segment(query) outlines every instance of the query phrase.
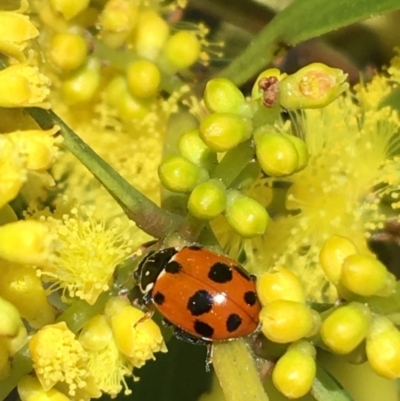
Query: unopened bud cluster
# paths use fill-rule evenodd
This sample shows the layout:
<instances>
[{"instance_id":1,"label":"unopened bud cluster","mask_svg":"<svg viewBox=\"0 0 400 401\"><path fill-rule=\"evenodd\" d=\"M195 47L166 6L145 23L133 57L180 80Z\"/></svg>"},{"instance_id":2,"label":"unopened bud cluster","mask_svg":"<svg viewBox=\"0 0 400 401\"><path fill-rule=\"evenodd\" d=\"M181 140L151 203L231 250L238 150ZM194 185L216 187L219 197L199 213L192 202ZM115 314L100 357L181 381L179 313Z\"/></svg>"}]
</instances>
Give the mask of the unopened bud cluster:
<instances>
[{"instance_id":1,"label":"unopened bud cluster","mask_svg":"<svg viewBox=\"0 0 400 401\"><path fill-rule=\"evenodd\" d=\"M351 363L362 363L366 361L377 374L388 379L400 378L400 332L389 316L380 315L379 310L374 307L376 297L386 297L395 296L396 281L394 277L373 254L360 253L354 243L348 238L341 236L331 236L325 242L319 254L321 266L329 280L335 285L341 297L341 303L319 313L306 303L306 296L302 285L297 275L285 267L279 266L259 277L257 283L257 291L263 307L260 315L261 331L266 338L275 344L288 344L288 348L278 359L272 373L273 383L287 398L298 398L310 391L316 373L315 356L315 347L320 347L333 353Z\"/></svg>"},{"instance_id":2,"label":"unopened bud cluster","mask_svg":"<svg viewBox=\"0 0 400 401\"><path fill-rule=\"evenodd\" d=\"M151 110L158 109L161 89L171 93L178 87L163 87L162 76L169 80L177 73L189 69L197 62L207 62L208 56L204 50L207 44L204 38L208 31L203 26L189 25L187 30L173 29L166 16L177 5L172 2L166 10L158 2L148 3L142 1L120 0L110 0L103 2L101 7L93 8L89 1L63 0L45 0L36 11L44 28L40 39L46 49L45 55L46 63L57 82L63 102L70 106L83 105L90 107L101 99L125 122L143 119Z\"/></svg>"},{"instance_id":3,"label":"unopened bud cluster","mask_svg":"<svg viewBox=\"0 0 400 401\"><path fill-rule=\"evenodd\" d=\"M206 86L203 100L208 112L201 120L197 128L182 134L178 144L178 154L165 158L159 167L159 176L163 185L170 191L188 194L187 207L189 212L198 219L211 220L223 214L233 229L243 237L248 238L263 234L267 228L269 221L269 216L264 206L254 199L247 196L237 189L245 189L262 174L275 177L288 176L306 168L308 161L308 153L306 144L302 139L287 130L282 130L280 123L280 111L288 109L324 107L346 89L345 74L322 64L313 64L289 76L282 74L276 69L264 71L257 80L252 91L252 98L246 98L230 79L216 78L209 81ZM234 169L236 173L234 184L224 177L218 166L220 162L237 148L247 144L252 150L254 157L242 165L226 165L225 169Z\"/></svg>"}]
</instances>

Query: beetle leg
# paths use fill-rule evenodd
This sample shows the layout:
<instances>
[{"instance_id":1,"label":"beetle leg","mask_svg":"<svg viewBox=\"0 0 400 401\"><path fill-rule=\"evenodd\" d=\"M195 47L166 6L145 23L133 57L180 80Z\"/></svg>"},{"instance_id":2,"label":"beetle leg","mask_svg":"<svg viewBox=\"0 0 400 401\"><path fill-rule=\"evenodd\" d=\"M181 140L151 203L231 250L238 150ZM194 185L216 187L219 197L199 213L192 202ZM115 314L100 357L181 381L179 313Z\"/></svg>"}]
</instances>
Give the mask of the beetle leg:
<instances>
[{"instance_id":1,"label":"beetle leg","mask_svg":"<svg viewBox=\"0 0 400 401\"><path fill-rule=\"evenodd\" d=\"M151 306L147 305L146 307L146 311L145 315L138 320L134 325L134 329L135 328L140 324L146 321L152 317L154 313L154 308Z\"/></svg>"},{"instance_id":2,"label":"beetle leg","mask_svg":"<svg viewBox=\"0 0 400 401\"><path fill-rule=\"evenodd\" d=\"M213 351L213 344L212 342L208 342L207 345L207 353L205 362L205 366L206 372L210 372L210 367L212 363Z\"/></svg>"}]
</instances>

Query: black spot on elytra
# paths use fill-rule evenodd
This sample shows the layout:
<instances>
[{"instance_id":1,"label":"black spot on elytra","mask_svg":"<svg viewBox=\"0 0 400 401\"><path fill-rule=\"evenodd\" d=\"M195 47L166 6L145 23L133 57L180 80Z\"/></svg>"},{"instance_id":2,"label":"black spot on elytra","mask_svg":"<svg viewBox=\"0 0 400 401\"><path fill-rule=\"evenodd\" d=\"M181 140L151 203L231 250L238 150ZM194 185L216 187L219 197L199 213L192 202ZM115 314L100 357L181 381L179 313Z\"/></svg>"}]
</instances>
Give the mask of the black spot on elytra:
<instances>
[{"instance_id":1,"label":"black spot on elytra","mask_svg":"<svg viewBox=\"0 0 400 401\"><path fill-rule=\"evenodd\" d=\"M206 323L202 322L203 321L196 320L194 324L194 331L199 335L202 337L210 338L213 336L214 330L211 326Z\"/></svg>"},{"instance_id":2,"label":"black spot on elytra","mask_svg":"<svg viewBox=\"0 0 400 401\"><path fill-rule=\"evenodd\" d=\"M227 320L226 325L227 330L231 333L232 332L236 330L241 324L242 320L240 316L236 314L230 314Z\"/></svg>"},{"instance_id":3,"label":"black spot on elytra","mask_svg":"<svg viewBox=\"0 0 400 401\"><path fill-rule=\"evenodd\" d=\"M153 299L156 304L161 305L163 304L165 300L165 296L162 293L158 292L154 295Z\"/></svg>"},{"instance_id":4,"label":"black spot on elytra","mask_svg":"<svg viewBox=\"0 0 400 401\"><path fill-rule=\"evenodd\" d=\"M168 273L172 274L176 274L180 272L180 271L183 267L181 264L175 261L171 261L165 265L165 271Z\"/></svg>"},{"instance_id":5,"label":"black spot on elytra","mask_svg":"<svg viewBox=\"0 0 400 401\"><path fill-rule=\"evenodd\" d=\"M252 281L252 276L247 273L243 268L239 266L235 266L235 271L241 275L242 277L248 281Z\"/></svg>"},{"instance_id":6,"label":"black spot on elytra","mask_svg":"<svg viewBox=\"0 0 400 401\"><path fill-rule=\"evenodd\" d=\"M247 305L253 306L256 302L257 300L257 296L255 292L253 291L247 291L244 295L244 299Z\"/></svg>"},{"instance_id":7,"label":"black spot on elytra","mask_svg":"<svg viewBox=\"0 0 400 401\"><path fill-rule=\"evenodd\" d=\"M217 283L226 283L232 280L233 275L231 267L226 264L221 262L216 262L210 269L208 274L208 278L213 281Z\"/></svg>"},{"instance_id":8,"label":"black spot on elytra","mask_svg":"<svg viewBox=\"0 0 400 401\"><path fill-rule=\"evenodd\" d=\"M205 313L207 313L212 309L213 303L213 299L211 294L205 290L199 290L192 295L189 299L187 304L187 308L193 316L199 316Z\"/></svg>"},{"instance_id":9,"label":"black spot on elytra","mask_svg":"<svg viewBox=\"0 0 400 401\"><path fill-rule=\"evenodd\" d=\"M198 245L192 245L187 247L189 248L187 249L194 251L199 251L203 249L204 248Z\"/></svg>"}]
</instances>

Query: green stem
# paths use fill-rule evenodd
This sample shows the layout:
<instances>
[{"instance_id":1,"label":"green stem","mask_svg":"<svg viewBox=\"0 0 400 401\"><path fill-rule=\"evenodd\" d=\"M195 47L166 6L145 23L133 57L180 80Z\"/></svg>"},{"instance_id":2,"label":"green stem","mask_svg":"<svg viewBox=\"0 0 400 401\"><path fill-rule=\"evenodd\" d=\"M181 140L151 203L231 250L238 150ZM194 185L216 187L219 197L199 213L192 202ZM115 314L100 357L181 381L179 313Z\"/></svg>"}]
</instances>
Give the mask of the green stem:
<instances>
[{"instance_id":1,"label":"green stem","mask_svg":"<svg viewBox=\"0 0 400 401\"><path fill-rule=\"evenodd\" d=\"M353 401L353 399L350 395L330 373L317 363L317 370L316 377L314 380L313 387L311 392L314 397L317 401Z\"/></svg>"},{"instance_id":2,"label":"green stem","mask_svg":"<svg viewBox=\"0 0 400 401\"><path fill-rule=\"evenodd\" d=\"M214 345L212 362L216 373L219 379L221 387L224 393L226 401L268 401L268 397L263 387L253 360L248 347L244 340L240 339L235 341L218 343Z\"/></svg>"},{"instance_id":3,"label":"green stem","mask_svg":"<svg viewBox=\"0 0 400 401\"><path fill-rule=\"evenodd\" d=\"M253 144L251 140L249 140L240 144L236 147L228 152L217 166L213 171L210 178L220 179L226 187L229 187L235 179L253 158L255 153Z\"/></svg>"},{"instance_id":4,"label":"green stem","mask_svg":"<svg viewBox=\"0 0 400 401\"><path fill-rule=\"evenodd\" d=\"M151 235L157 238L163 237L176 228L180 221L179 217L163 210L141 193L129 183L117 172L92 150L80 137L76 135L72 129L51 110L46 110L34 107L26 110L36 121L42 129L48 129L57 124L61 129L61 133L64 139L63 144L102 184L118 203L129 218L136 222L139 228Z\"/></svg>"},{"instance_id":5,"label":"green stem","mask_svg":"<svg viewBox=\"0 0 400 401\"><path fill-rule=\"evenodd\" d=\"M32 362L29 354L28 345L26 345L18 351L13 357L12 362L12 368L9 375L6 379L0 381L0 400L3 401L10 394L13 389L17 387L19 380L25 375L30 373L32 369Z\"/></svg>"}]
</instances>

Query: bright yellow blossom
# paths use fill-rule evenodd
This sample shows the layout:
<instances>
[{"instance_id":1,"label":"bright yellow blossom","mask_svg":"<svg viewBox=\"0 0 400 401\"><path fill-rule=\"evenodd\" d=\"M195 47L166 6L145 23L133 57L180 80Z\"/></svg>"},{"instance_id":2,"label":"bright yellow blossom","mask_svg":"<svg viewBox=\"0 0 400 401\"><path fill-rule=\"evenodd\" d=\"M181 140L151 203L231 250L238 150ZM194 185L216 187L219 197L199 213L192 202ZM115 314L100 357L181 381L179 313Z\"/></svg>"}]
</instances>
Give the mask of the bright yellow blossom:
<instances>
[{"instance_id":1,"label":"bright yellow blossom","mask_svg":"<svg viewBox=\"0 0 400 401\"><path fill-rule=\"evenodd\" d=\"M28 6L27 0L23 0L21 3L20 9L16 11L0 11L0 52L8 56L13 57L20 62L25 62L25 57L23 51L27 45L27 41L31 40L39 35L39 32L30 20L28 16L22 14L21 12L25 10Z\"/></svg>"},{"instance_id":2,"label":"bright yellow blossom","mask_svg":"<svg viewBox=\"0 0 400 401\"><path fill-rule=\"evenodd\" d=\"M55 244L53 234L50 233L49 229L44 223L32 220L21 220L19 221L10 223L0 227L0 257L11 262L26 264L36 264L40 265L49 263Z\"/></svg>"},{"instance_id":3,"label":"bright yellow blossom","mask_svg":"<svg viewBox=\"0 0 400 401\"><path fill-rule=\"evenodd\" d=\"M136 367L142 367L148 359L154 359L154 352L165 352L166 348L159 328L150 318L146 317L145 313L139 309L129 305L124 308L117 314L111 317L111 322L115 340L119 349L132 363Z\"/></svg>"},{"instance_id":4,"label":"bright yellow blossom","mask_svg":"<svg viewBox=\"0 0 400 401\"><path fill-rule=\"evenodd\" d=\"M54 387L57 383L63 383L67 386L69 395L73 397L78 389L82 389L91 384L93 380L87 366L88 360L88 355L73 333L68 328L64 321L56 324L46 326L37 332L31 339L29 343L29 349L35 371L38 378L44 390L49 390Z\"/></svg>"},{"instance_id":5,"label":"bright yellow blossom","mask_svg":"<svg viewBox=\"0 0 400 401\"><path fill-rule=\"evenodd\" d=\"M113 275L116 265L125 259L133 252L132 241L129 236L129 223L125 227L122 221L116 217L109 226L101 219L96 219L94 207L82 207L78 208L72 208L69 214L64 214L61 219L49 216L43 218L56 237L59 245L55 253L51 264L41 267L38 271L45 281L52 282L54 290L60 288L70 296L83 299L92 305L101 293L108 290L112 282Z\"/></svg>"},{"instance_id":6,"label":"bright yellow blossom","mask_svg":"<svg viewBox=\"0 0 400 401\"><path fill-rule=\"evenodd\" d=\"M27 172L26 168L27 162L27 155L20 151L19 148L13 139L4 135L0 135L0 169L1 173L0 180L0 207L2 207L17 196L23 184L27 179Z\"/></svg>"},{"instance_id":7,"label":"bright yellow blossom","mask_svg":"<svg viewBox=\"0 0 400 401\"><path fill-rule=\"evenodd\" d=\"M9 301L16 307L23 318L27 319L31 327L39 328L54 321L55 317L55 310L50 304L47 298L47 294L43 287L43 284L32 267L26 266L5 261L0 259L0 274L1 278L0 285L0 295Z\"/></svg>"},{"instance_id":8,"label":"bright yellow blossom","mask_svg":"<svg viewBox=\"0 0 400 401\"><path fill-rule=\"evenodd\" d=\"M36 66L31 66L25 63L15 64L0 71L0 107L38 107L49 108L50 104L45 101L50 92L49 87L51 82L49 78L42 74Z\"/></svg>"}]
</instances>

